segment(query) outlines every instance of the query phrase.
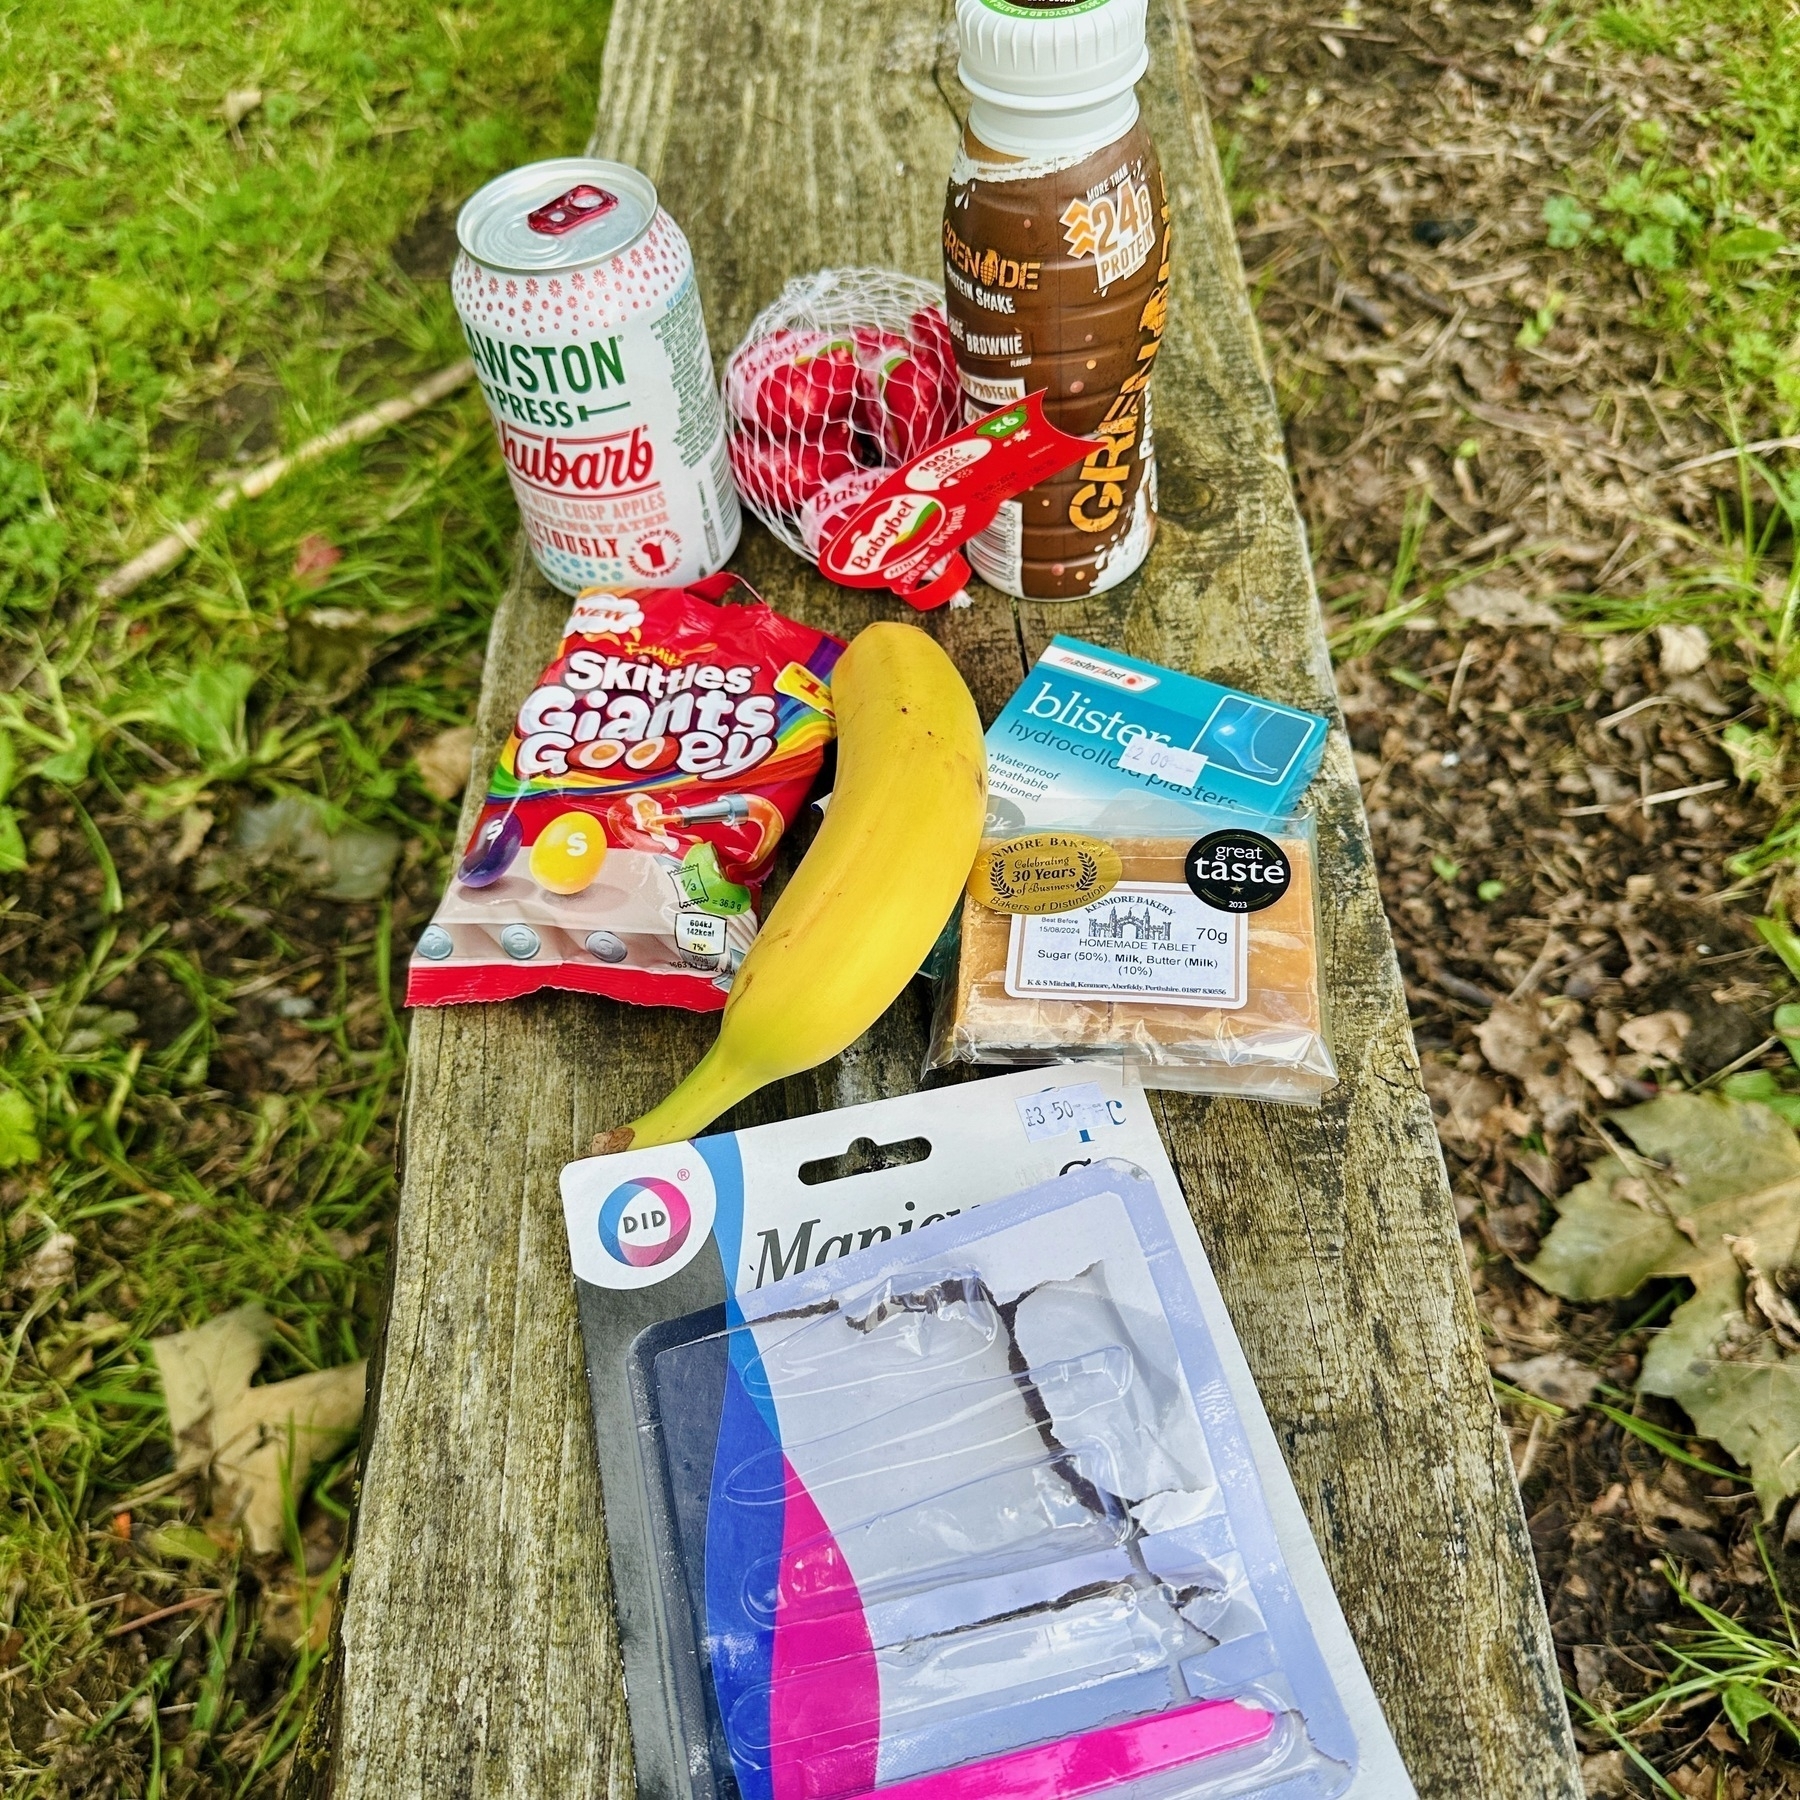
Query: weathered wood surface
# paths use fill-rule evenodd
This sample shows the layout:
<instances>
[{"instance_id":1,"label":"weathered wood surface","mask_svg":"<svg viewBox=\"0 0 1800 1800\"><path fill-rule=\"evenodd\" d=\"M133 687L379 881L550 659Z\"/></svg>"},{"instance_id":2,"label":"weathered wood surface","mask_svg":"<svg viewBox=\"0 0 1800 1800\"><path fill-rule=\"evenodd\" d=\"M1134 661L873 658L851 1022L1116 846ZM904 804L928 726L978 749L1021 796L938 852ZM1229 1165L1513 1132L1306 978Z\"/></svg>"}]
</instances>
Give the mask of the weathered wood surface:
<instances>
[{"instance_id":1,"label":"weathered wood surface","mask_svg":"<svg viewBox=\"0 0 1800 1800\"><path fill-rule=\"evenodd\" d=\"M301 1759L299 1788L354 1800L626 1793L633 1782L598 1488L557 1188L560 1164L661 1095L700 1053L711 1023L573 996L416 1014L392 1291L366 1452L351 1578L331 1688ZM1445 1800L1550 1800L1582 1791L1521 1510L1491 1399L1438 1146L1420 1080L1347 743L1336 730L1319 785L1327 963L1342 1087L1320 1114L1162 1096L1169 1145L1363 1657L1421 1793ZM935 274L942 191L961 107L945 0L615 0L595 147L648 171L693 242L715 353L729 346L790 274L829 264L881 263ZM1061 630L1335 714L1335 696L1311 576L1180 6L1159 0L1143 102L1169 177L1178 244L1171 323L1156 381L1164 527L1143 577L1094 602L1012 605L981 589L973 609L929 617L991 718L1050 634ZM919 985L839 1061L750 1102L732 1124L867 1100L917 1085L927 1003ZM484 686L476 766L484 770L555 641L567 605L520 565L496 619ZM830 587L758 533L736 561L777 607L846 634L888 607Z\"/></svg>"}]
</instances>

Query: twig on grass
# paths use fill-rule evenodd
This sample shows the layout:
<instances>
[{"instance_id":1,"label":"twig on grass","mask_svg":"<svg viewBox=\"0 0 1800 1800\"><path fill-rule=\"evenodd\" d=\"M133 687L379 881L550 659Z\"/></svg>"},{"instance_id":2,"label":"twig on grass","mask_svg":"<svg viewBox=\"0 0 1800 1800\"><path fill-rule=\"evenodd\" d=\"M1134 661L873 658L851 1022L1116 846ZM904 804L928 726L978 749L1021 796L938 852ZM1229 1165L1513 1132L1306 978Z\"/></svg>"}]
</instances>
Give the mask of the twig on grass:
<instances>
[{"instance_id":1,"label":"twig on grass","mask_svg":"<svg viewBox=\"0 0 1800 1800\"><path fill-rule=\"evenodd\" d=\"M1727 778L1721 778L1713 781L1643 796L1636 802L1646 815L1651 807L1678 801L1718 790L1731 785ZM1595 816L1609 812L1616 806L1627 806L1632 803L1628 799L1624 801L1605 802L1561 810L1563 817Z\"/></svg>"},{"instance_id":2,"label":"twig on grass","mask_svg":"<svg viewBox=\"0 0 1800 1800\"><path fill-rule=\"evenodd\" d=\"M1665 479L1731 460L1737 457L1800 448L1800 437L1789 436L1762 440L1742 446L1733 446L1684 461L1657 472L1656 479Z\"/></svg>"},{"instance_id":3,"label":"twig on grass","mask_svg":"<svg viewBox=\"0 0 1800 1800\"><path fill-rule=\"evenodd\" d=\"M204 1606L222 1597L222 1589L197 1592L179 1602L139 1617L123 1621L109 1628L104 1635L108 1638L120 1636Z\"/></svg>"},{"instance_id":4,"label":"twig on grass","mask_svg":"<svg viewBox=\"0 0 1800 1800\"><path fill-rule=\"evenodd\" d=\"M402 396L395 397L310 440L288 455L276 457L223 487L205 507L97 584L96 594L104 601L118 600L174 566L196 545L207 528L241 499L261 497L290 472L357 443L364 442L435 404L465 383L473 373L472 360L465 358L424 380Z\"/></svg>"}]
</instances>

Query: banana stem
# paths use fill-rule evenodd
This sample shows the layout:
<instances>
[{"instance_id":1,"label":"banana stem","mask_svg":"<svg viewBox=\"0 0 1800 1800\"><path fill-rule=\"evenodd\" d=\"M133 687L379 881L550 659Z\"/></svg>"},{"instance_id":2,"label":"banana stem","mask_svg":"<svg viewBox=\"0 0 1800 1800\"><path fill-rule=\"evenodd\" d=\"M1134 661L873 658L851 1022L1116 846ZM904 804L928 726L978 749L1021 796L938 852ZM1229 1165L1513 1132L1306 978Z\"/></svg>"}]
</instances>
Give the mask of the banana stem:
<instances>
[{"instance_id":1,"label":"banana stem","mask_svg":"<svg viewBox=\"0 0 1800 1800\"><path fill-rule=\"evenodd\" d=\"M723 1038L717 1039L686 1078L658 1105L634 1122L601 1134L594 1141L593 1152L602 1155L675 1143L696 1135L734 1104L763 1084L720 1051Z\"/></svg>"}]
</instances>

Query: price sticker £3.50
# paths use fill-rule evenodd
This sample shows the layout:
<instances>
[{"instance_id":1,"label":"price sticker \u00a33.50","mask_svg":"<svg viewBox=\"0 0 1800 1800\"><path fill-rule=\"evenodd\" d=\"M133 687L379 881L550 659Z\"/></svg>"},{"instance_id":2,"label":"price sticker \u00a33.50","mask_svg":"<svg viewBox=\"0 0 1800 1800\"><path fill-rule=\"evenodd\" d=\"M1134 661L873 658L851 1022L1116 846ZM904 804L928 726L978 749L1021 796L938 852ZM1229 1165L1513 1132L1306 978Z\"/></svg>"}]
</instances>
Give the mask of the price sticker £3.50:
<instances>
[{"instance_id":1,"label":"price sticker \u00a33.50","mask_svg":"<svg viewBox=\"0 0 1800 1800\"><path fill-rule=\"evenodd\" d=\"M1124 1102L1104 1096L1097 1082L1086 1082L1048 1089L1018 1099L1015 1104L1028 1139L1035 1142L1079 1131L1086 1140L1101 1130L1125 1123Z\"/></svg>"}]
</instances>

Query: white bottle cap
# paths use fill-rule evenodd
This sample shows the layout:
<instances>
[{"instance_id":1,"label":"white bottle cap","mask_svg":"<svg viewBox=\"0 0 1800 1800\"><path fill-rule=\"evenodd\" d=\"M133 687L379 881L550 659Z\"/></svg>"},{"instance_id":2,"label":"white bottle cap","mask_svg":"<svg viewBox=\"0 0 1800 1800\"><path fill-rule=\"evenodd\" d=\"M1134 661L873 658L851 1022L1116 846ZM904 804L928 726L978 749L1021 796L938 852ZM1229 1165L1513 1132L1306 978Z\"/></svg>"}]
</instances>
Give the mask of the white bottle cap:
<instances>
[{"instance_id":1,"label":"white bottle cap","mask_svg":"<svg viewBox=\"0 0 1800 1800\"><path fill-rule=\"evenodd\" d=\"M993 149L1022 155L1096 148L1127 132L1139 116L1134 88L1149 64L1145 40L1147 0L956 0L961 53L957 75L974 99L969 122L976 138Z\"/></svg>"}]
</instances>

